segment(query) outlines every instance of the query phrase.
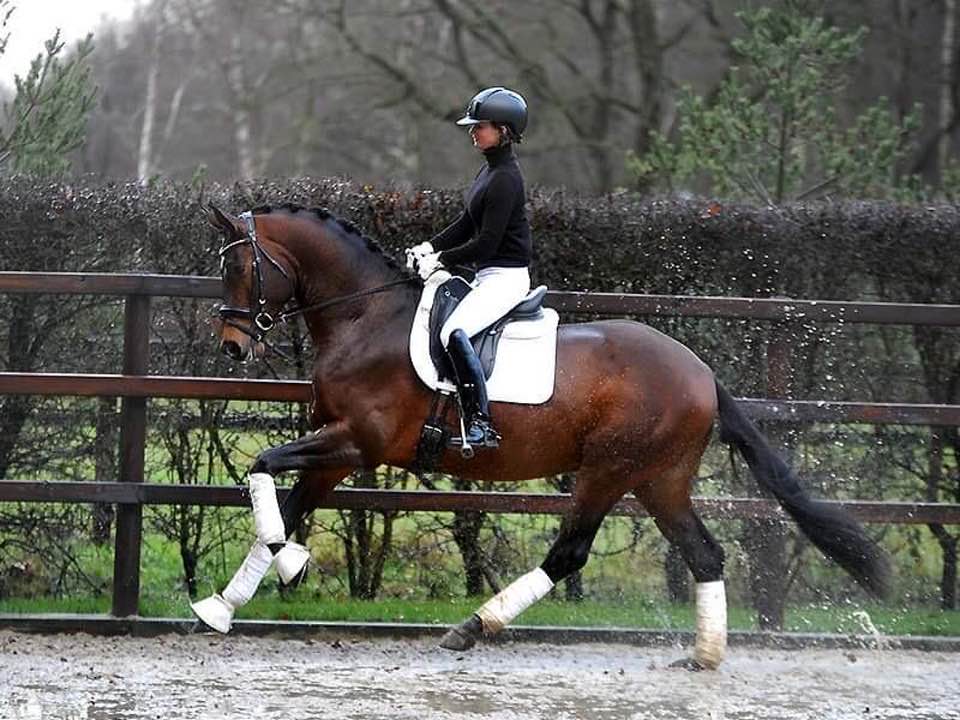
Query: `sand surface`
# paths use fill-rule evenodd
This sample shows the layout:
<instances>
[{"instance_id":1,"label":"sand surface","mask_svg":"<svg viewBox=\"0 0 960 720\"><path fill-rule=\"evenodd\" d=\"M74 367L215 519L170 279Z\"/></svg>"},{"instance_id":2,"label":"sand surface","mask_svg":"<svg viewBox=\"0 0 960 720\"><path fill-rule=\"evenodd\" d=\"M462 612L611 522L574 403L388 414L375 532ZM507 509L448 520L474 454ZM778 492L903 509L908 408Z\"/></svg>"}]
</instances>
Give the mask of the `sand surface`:
<instances>
[{"instance_id":1,"label":"sand surface","mask_svg":"<svg viewBox=\"0 0 960 720\"><path fill-rule=\"evenodd\" d=\"M676 649L597 644L558 646L524 643L482 645L465 654L438 650L431 640L373 640L347 636L320 641L205 635L172 635L150 638L39 635L0 631L0 718L92 720L210 718L364 718L466 718L621 719L832 718L937 720L960 717L960 655L934 652L875 650L819 650L785 651L733 647L719 672L692 673L666 667L682 654Z\"/></svg>"}]
</instances>

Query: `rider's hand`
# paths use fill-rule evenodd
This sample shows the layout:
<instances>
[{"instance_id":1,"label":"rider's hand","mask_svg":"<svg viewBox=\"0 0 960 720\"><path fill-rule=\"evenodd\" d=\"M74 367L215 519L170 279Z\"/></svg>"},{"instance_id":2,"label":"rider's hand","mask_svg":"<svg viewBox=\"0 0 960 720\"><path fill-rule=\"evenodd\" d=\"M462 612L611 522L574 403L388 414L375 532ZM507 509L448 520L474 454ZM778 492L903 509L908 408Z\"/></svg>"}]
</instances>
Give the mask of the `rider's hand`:
<instances>
[{"instance_id":1,"label":"rider's hand","mask_svg":"<svg viewBox=\"0 0 960 720\"><path fill-rule=\"evenodd\" d=\"M439 258L439 253L430 252L417 259L416 267L417 271L422 279L426 280L437 270L443 266Z\"/></svg>"},{"instance_id":2,"label":"rider's hand","mask_svg":"<svg viewBox=\"0 0 960 720\"><path fill-rule=\"evenodd\" d=\"M413 247L412 250L421 256L434 252L434 247L430 241L425 241Z\"/></svg>"},{"instance_id":3,"label":"rider's hand","mask_svg":"<svg viewBox=\"0 0 960 720\"><path fill-rule=\"evenodd\" d=\"M434 252L431 242L426 241L406 249L406 264L407 268L413 270L417 268L418 261L424 256Z\"/></svg>"}]
</instances>

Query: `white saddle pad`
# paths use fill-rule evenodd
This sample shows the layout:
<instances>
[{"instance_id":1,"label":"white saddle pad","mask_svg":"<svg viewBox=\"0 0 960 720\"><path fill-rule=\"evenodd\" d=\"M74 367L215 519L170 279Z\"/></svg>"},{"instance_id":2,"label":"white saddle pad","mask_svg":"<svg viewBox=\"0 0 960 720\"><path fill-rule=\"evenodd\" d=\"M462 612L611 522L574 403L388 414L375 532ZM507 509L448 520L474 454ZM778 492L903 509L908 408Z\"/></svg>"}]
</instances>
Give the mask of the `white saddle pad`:
<instances>
[{"instance_id":1,"label":"white saddle pad","mask_svg":"<svg viewBox=\"0 0 960 720\"><path fill-rule=\"evenodd\" d=\"M486 385L490 401L526 404L540 404L550 399L554 389L555 379L558 314L552 308L543 308L543 319L509 323L505 328L498 345L494 370ZM431 389L454 391L456 386L439 379L429 353L429 318L434 296L438 286L450 278L450 273L439 271L433 274L426 283L412 325L409 346L411 360L419 378Z\"/></svg>"}]
</instances>

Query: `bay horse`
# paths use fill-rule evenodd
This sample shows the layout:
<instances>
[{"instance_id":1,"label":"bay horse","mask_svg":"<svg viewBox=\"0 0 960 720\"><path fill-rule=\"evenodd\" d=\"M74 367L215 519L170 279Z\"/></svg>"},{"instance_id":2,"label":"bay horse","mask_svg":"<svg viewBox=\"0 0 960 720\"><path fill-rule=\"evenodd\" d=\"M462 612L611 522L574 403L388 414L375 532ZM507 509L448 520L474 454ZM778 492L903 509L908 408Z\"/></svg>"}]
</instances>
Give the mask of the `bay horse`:
<instances>
[{"instance_id":1,"label":"bay horse","mask_svg":"<svg viewBox=\"0 0 960 720\"><path fill-rule=\"evenodd\" d=\"M796 476L718 382L710 368L683 344L642 323L620 319L561 325L558 331L556 380L552 398L540 406L492 402L491 414L504 439L497 450L481 450L470 460L448 447L439 459L438 471L473 480L518 481L576 471L572 502L543 563L511 584L442 638L441 647L464 651L485 634L494 634L566 576L583 567L602 519L627 492L639 499L665 537L678 548L696 580L697 632L690 668L716 668L724 657L726 638L724 553L692 508L691 486L716 423L721 440L739 450L760 486L771 492L808 538L873 594L883 595L888 585L889 559L854 520L835 507L809 497ZM221 350L237 362L260 357L276 319L302 313L314 347L310 417L312 433L259 454L251 469L251 492L259 540L227 589L194 606L200 618L226 632L234 608L251 597L275 555L282 576L280 551L303 515L317 507L350 472L386 465L413 468L421 428L431 408L432 392L417 377L408 354L408 338L423 284L349 224L324 211L291 205L259 208L235 218L210 204L207 219L222 234L221 259L223 295L218 332ZM301 474L278 511L272 476L292 469ZM285 573L294 576L300 557Z\"/></svg>"}]
</instances>

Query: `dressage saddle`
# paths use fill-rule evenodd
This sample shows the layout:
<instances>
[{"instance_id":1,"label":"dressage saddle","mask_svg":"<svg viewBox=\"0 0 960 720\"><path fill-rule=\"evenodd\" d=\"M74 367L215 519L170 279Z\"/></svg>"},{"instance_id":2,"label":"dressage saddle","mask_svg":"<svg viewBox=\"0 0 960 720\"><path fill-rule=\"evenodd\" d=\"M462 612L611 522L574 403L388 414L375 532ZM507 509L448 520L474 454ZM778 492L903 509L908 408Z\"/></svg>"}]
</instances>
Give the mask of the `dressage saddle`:
<instances>
[{"instance_id":1,"label":"dressage saddle","mask_svg":"<svg viewBox=\"0 0 960 720\"><path fill-rule=\"evenodd\" d=\"M548 288L544 284L534 289L505 315L471 338L471 342L480 361L485 379L489 379L494 369L497 349L504 328L508 323L537 320L543 317L542 303ZM440 376L452 381L454 374L448 357L440 340L440 329L460 302L472 289L469 283L461 277L453 276L438 287L431 308L429 322L430 352L431 358Z\"/></svg>"}]
</instances>

